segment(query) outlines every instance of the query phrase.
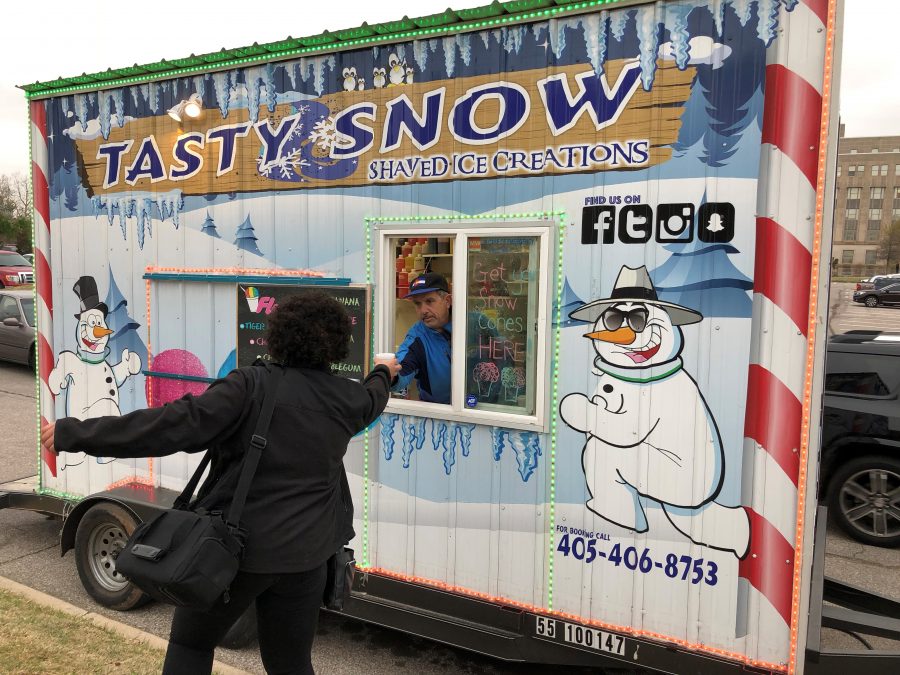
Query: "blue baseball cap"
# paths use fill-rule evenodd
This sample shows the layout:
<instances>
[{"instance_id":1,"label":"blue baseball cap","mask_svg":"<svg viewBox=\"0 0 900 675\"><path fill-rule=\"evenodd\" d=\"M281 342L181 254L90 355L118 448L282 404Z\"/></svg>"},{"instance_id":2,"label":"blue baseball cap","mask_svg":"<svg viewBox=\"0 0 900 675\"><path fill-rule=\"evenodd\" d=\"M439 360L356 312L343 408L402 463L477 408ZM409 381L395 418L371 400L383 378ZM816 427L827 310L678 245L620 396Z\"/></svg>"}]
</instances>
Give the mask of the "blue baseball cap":
<instances>
[{"instance_id":1,"label":"blue baseball cap","mask_svg":"<svg viewBox=\"0 0 900 675\"><path fill-rule=\"evenodd\" d=\"M437 273L429 272L420 275L413 280L410 285L408 294L404 298L436 291L443 291L449 293L450 291L448 283L445 277Z\"/></svg>"}]
</instances>

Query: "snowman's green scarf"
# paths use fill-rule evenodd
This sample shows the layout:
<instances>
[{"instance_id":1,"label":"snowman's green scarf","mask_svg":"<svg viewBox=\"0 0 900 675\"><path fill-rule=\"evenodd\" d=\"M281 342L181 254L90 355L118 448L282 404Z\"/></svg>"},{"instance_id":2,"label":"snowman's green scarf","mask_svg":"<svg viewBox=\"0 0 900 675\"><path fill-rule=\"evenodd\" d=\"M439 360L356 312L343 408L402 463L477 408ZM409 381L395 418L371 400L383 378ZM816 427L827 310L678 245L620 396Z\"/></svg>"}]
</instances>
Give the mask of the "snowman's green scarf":
<instances>
[{"instance_id":1,"label":"snowman's green scarf","mask_svg":"<svg viewBox=\"0 0 900 675\"><path fill-rule=\"evenodd\" d=\"M681 370L683 366L681 358L677 357L673 360L665 363L644 368L626 368L613 365L606 362L597 357L594 362L595 368L605 374L622 381L643 384L659 381L667 378Z\"/></svg>"},{"instance_id":2,"label":"snowman's green scarf","mask_svg":"<svg viewBox=\"0 0 900 675\"><path fill-rule=\"evenodd\" d=\"M76 353L79 359L86 363L97 364L105 361L111 352L110 348L108 346L105 348L103 353L99 354L90 353L82 350L80 346L76 346Z\"/></svg>"}]
</instances>

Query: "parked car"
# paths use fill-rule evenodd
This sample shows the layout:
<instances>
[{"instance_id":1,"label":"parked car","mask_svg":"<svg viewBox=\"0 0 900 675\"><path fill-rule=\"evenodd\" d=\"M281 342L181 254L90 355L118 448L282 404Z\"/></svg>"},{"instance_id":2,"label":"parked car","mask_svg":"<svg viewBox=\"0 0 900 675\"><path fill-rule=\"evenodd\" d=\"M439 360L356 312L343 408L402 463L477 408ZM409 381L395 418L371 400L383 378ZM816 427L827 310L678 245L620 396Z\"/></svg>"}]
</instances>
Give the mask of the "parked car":
<instances>
[{"instance_id":1,"label":"parked car","mask_svg":"<svg viewBox=\"0 0 900 675\"><path fill-rule=\"evenodd\" d=\"M26 259L32 266L33 268L34 262L34 254L32 253L26 253L21 255L23 256L22 257Z\"/></svg>"},{"instance_id":2,"label":"parked car","mask_svg":"<svg viewBox=\"0 0 900 675\"><path fill-rule=\"evenodd\" d=\"M26 364L34 370L35 364L35 337L33 296L31 290L2 290L0 294L0 359Z\"/></svg>"},{"instance_id":3,"label":"parked car","mask_svg":"<svg viewBox=\"0 0 900 675\"><path fill-rule=\"evenodd\" d=\"M883 284L890 283L890 280L900 281L900 274L886 274L884 275L875 275L871 277L863 279L857 282L855 290L857 291L869 289L876 287L878 283Z\"/></svg>"},{"instance_id":4,"label":"parked car","mask_svg":"<svg viewBox=\"0 0 900 675\"><path fill-rule=\"evenodd\" d=\"M889 547L900 546L900 335L865 331L852 331L831 338L827 345L826 368L823 405L820 484L822 496L837 524L852 537L864 543Z\"/></svg>"},{"instance_id":5,"label":"parked car","mask_svg":"<svg viewBox=\"0 0 900 675\"><path fill-rule=\"evenodd\" d=\"M889 305L900 304L900 278L881 278L875 280L871 288L864 288L853 293L853 301L864 304L869 307L875 307L881 305Z\"/></svg>"},{"instance_id":6,"label":"parked car","mask_svg":"<svg viewBox=\"0 0 900 675\"><path fill-rule=\"evenodd\" d=\"M28 285L32 284L34 279L34 272L31 264L17 252L5 250L0 250L0 288L4 288Z\"/></svg>"}]
</instances>

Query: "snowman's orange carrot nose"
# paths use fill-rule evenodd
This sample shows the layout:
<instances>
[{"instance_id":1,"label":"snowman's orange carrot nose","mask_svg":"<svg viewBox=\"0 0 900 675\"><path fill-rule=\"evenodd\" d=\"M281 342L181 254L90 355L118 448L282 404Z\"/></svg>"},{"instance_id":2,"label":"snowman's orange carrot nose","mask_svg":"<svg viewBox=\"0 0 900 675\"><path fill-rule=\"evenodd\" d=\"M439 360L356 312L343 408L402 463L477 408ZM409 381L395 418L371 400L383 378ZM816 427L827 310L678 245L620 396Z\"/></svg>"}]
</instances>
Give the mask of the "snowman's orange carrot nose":
<instances>
[{"instance_id":1,"label":"snowman's orange carrot nose","mask_svg":"<svg viewBox=\"0 0 900 675\"><path fill-rule=\"evenodd\" d=\"M114 331L104 327L100 326L95 326L92 331L95 338L99 339L105 336L113 333Z\"/></svg>"},{"instance_id":2,"label":"snowman's orange carrot nose","mask_svg":"<svg viewBox=\"0 0 900 675\"><path fill-rule=\"evenodd\" d=\"M584 335L586 338L604 341L615 344L629 344L634 341L636 334L629 326L623 326L613 331L605 330L589 333Z\"/></svg>"}]
</instances>

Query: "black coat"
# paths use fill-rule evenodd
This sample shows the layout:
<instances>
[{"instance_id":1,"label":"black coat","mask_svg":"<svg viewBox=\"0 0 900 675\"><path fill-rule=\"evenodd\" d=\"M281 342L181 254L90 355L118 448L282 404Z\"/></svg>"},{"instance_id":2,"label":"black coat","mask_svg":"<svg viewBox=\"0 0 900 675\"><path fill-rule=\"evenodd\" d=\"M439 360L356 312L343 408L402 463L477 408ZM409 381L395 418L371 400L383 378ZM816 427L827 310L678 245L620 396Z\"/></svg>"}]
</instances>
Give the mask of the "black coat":
<instances>
[{"instance_id":1,"label":"black coat","mask_svg":"<svg viewBox=\"0 0 900 675\"><path fill-rule=\"evenodd\" d=\"M343 472L343 458L350 438L376 420L389 398L390 374L385 366L377 366L361 384L315 369L285 368L261 460L250 489L241 522L248 534L241 570L258 573L300 572L318 567L352 537L352 505ZM169 455L180 451L199 452L209 448L212 453L210 475L198 491L198 504L210 509L227 507L240 470L240 461L254 432L269 367L248 366L231 372L228 376L215 382L200 396L187 395L162 407L139 410L120 417L105 417L81 421L68 417L57 422L54 442L58 451L83 451L92 456L127 458Z\"/></svg>"}]
</instances>

